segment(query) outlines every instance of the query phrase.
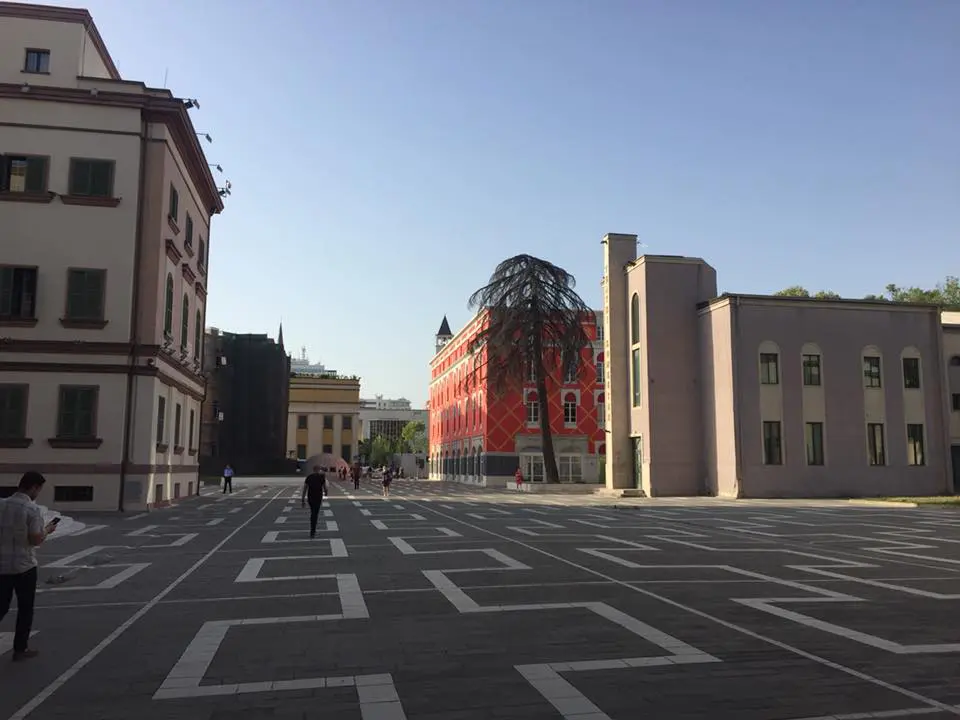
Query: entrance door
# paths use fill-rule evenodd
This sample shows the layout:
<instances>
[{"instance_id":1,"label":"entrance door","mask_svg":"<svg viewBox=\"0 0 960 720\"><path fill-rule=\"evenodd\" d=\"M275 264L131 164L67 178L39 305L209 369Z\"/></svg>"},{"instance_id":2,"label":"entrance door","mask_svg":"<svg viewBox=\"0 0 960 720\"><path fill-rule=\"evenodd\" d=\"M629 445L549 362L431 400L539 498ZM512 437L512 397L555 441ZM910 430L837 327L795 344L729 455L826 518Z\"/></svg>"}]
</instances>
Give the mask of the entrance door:
<instances>
[{"instance_id":1,"label":"entrance door","mask_svg":"<svg viewBox=\"0 0 960 720\"><path fill-rule=\"evenodd\" d=\"M532 482L542 482L544 479L543 459L541 454L523 454L520 456L521 466L525 481Z\"/></svg>"},{"instance_id":2,"label":"entrance door","mask_svg":"<svg viewBox=\"0 0 960 720\"><path fill-rule=\"evenodd\" d=\"M960 445L951 445L951 454L953 474L953 487L955 493L960 494Z\"/></svg>"},{"instance_id":3,"label":"entrance door","mask_svg":"<svg viewBox=\"0 0 960 720\"><path fill-rule=\"evenodd\" d=\"M634 482L634 487L639 489L643 487L642 479L643 459L643 440L642 436L632 437L633 447Z\"/></svg>"}]
</instances>

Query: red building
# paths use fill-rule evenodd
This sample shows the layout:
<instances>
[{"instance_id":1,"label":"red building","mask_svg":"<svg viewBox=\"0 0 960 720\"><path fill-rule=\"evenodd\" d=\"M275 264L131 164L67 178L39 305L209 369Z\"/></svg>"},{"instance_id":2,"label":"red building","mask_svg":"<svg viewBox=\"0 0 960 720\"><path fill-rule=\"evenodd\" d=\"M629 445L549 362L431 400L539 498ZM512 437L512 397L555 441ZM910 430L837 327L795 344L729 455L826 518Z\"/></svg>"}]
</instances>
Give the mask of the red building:
<instances>
[{"instance_id":1,"label":"red building","mask_svg":"<svg viewBox=\"0 0 960 720\"><path fill-rule=\"evenodd\" d=\"M495 486L512 480L519 464L527 481L538 482L544 478L539 419L539 403L532 379L521 387L498 396L488 385L484 370L484 356L477 358L469 352L470 343L485 325L486 311L477 314L456 336L452 333L445 316L436 337L436 353L432 361L428 406L429 412L429 477L474 484ZM555 367L547 381L552 434L561 482L603 483L605 422L604 371L602 341L602 312L584 326L592 345L583 351L579 370L567 374Z\"/></svg>"}]
</instances>

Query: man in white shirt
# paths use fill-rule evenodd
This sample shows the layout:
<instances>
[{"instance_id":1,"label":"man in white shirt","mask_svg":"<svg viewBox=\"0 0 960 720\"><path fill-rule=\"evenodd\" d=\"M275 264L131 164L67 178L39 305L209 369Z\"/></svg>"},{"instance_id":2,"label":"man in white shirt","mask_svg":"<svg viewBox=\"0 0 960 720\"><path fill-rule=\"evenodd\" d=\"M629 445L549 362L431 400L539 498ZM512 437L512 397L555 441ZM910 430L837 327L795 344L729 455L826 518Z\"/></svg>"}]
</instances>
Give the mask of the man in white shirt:
<instances>
[{"instance_id":1,"label":"man in white shirt","mask_svg":"<svg viewBox=\"0 0 960 720\"><path fill-rule=\"evenodd\" d=\"M28 644L31 632L38 575L38 565L34 551L56 527L56 521L44 525L42 512L35 502L45 482L44 476L36 472L27 472L21 477L17 492L10 497L0 501L0 622L10 609L12 598L16 593L18 609L13 650L13 661L20 661L36 656L37 651L29 649Z\"/></svg>"}]
</instances>

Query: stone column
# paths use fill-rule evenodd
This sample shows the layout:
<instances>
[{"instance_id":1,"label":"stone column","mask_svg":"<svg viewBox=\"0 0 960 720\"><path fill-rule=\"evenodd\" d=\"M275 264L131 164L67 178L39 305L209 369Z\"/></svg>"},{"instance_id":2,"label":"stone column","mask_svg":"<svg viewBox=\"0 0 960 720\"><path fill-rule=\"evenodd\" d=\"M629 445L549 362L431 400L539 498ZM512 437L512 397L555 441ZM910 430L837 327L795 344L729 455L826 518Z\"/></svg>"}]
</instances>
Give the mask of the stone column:
<instances>
[{"instance_id":1,"label":"stone column","mask_svg":"<svg viewBox=\"0 0 960 720\"><path fill-rule=\"evenodd\" d=\"M627 295L625 265L636 260L637 235L608 234L602 239L604 262L603 290L605 371L606 453L605 485L610 489L632 488L634 484L631 440L630 435L630 407L631 397L629 369L629 304Z\"/></svg>"},{"instance_id":2,"label":"stone column","mask_svg":"<svg viewBox=\"0 0 960 720\"><path fill-rule=\"evenodd\" d=\"M333 415L334 420L333 437L333 451L332 455L336 458L341 458L342 432L342 414L337 413Z\"/></svg>"}]
</instances>

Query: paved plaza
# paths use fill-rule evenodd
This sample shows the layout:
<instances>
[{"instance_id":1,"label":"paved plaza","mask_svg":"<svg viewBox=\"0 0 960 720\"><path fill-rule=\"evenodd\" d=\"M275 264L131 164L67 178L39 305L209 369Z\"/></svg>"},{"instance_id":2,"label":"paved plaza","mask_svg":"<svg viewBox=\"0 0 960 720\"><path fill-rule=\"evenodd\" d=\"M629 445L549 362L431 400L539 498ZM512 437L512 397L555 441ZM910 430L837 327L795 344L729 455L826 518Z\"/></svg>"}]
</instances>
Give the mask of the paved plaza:
<instances>
[{"instance_id":1,"label":"paved plaza","mask_svg":"<svg viewBox=\"0 0 960 720\"><path fill-rule=\"evenodd\" d=\"M165 510L125 517L85 518L89 531L44 545L34 644L42 655L26 663L9 663L14 613L0 625L0 719L177 720L326 718L332 720L558 720L710 719L765 720L946 717L960 716L960 552L960 515L948 510L850 506L836 503L728 502L713 500L616 501L591 497L518 494L425 481L397 480L387 500L372 483L354 493L351 483L335 482L315 540L308 539L308 512L300 508L298 480L238 480L232 496L212 492Z\"/></svg>"}]
</instances>

